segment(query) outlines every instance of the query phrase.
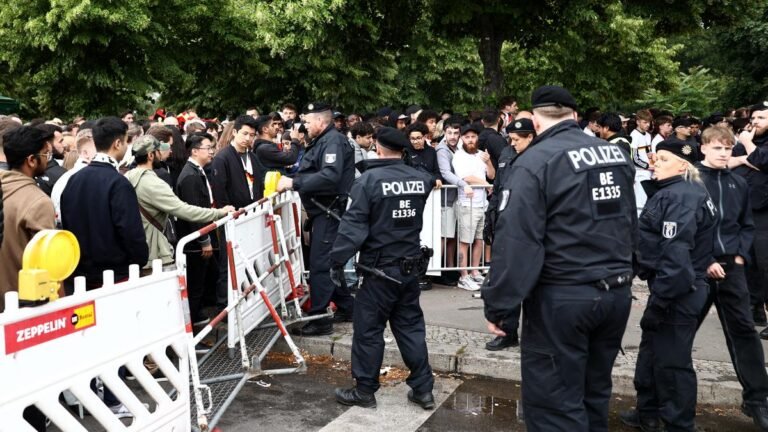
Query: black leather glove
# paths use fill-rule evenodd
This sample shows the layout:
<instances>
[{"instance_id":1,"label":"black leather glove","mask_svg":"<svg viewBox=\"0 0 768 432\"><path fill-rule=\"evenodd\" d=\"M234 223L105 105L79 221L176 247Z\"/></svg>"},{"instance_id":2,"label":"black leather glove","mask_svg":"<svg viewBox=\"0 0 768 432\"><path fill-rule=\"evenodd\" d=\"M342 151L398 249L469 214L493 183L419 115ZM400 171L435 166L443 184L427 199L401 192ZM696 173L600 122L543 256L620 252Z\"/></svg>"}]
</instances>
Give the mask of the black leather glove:
<instances>
[{"instance_id":1,"label":"black leather glove","mask_svg":"<svg viewBox=\"0 0 768 432\"><path fill-rule=\"evenodd\" d=\"M660 305L651 303L646 308L640 321L640 326L643 331L648 331L652 332L658 330L667 313L667 309L661 307Z\"/></svg>"},{"instance_id":2,"label":"black leather glove","mask_svg":"<svg viewBox=\"0 0 768 432\"><path fill-rule=\"evenodd\" d=\"M483 239L486 245L492 244L494 236L495 225L494 220L495 222L495 212L488 211L486 212L484 225L483 232Z\"/></svg>"},{"instance_id":3,"label":"black leather glove","mask_svg":"<svg viewBox=\"0 0 768 432\"><path fill-rule=\"evenodd\" d=\"M332 282L336 287L340 287L344 286L345 282L344 267L342 266L333 266L330 270L330 278Z\"/></svg>"}]
</instances>

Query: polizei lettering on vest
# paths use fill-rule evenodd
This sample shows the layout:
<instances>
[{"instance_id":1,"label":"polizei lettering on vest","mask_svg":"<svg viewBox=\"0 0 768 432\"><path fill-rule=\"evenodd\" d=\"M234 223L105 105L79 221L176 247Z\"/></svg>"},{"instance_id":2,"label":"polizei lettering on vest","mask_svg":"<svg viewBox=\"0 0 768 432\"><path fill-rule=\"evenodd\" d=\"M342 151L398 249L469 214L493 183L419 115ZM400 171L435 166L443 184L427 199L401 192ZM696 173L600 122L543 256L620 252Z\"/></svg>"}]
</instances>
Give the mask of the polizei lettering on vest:
<instances>
[{"instance_id":1,"label":"polizei lettering on vest","mask_svg":"<svg viewBox=\"0 0 768 432\"><path fill-rule=\"evenodd\" d=\"M619 165L627 163L626 157L620 148L615 145L602 145L594 147L587 147L576 150L571 150L567 152L574 169L578 172L583 170L592 168L598 166L608 166Z\"/></svg>"},{"instance_id":2,"label":"polizei lettering on vest","mask_svg":"<svg viewBox=\"0 0 768 432\"><path fill-rule=\"evenodd\" d=\"M384 196L394 195L417 194L425 194L425 186L423 181L415 180L417 181L400 181L382 182L382 191Z\"/></svg>"},{"instance_id":3,"label":"polizei lettering on vest","mask_svg":"<svg viewBox=\"0 0 768 432\"><path fill-rule=\"evenodd\" d=\"M58 318L58 319L40 324L20 330L17 330L17 342L25 341L41 335L57 331L65 328L67 320L66 318Z\"/></svg>"}]
</instances>

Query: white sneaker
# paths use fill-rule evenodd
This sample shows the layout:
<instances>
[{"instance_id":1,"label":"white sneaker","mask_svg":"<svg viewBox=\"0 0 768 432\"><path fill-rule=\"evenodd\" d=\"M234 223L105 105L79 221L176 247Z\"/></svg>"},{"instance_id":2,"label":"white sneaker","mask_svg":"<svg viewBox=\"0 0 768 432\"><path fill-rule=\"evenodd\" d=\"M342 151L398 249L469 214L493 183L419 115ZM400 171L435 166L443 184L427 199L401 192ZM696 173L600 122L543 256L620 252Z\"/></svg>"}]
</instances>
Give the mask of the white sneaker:
<instances>
[{"instance_id":1,"label":"white sneaker","mask_svg":"<svg viewBox=\"0 0 768 432\"><path fill-rule=\"evenodd\" d=\"M457 286L462 289L469 291L478 291L481 287L469 276L464 276L459 279Z\"/></svg>"},{"instance_id":2,"label":"white sneaker","mask_svg":"<svg viewBox=\"0 0 768 432\"><path fill-rule=\"evenodd\" d=\"M478 273L479 274L471 274L470 277L476 284L481 285L484 281L485 277L482 275Z\"/></svg>"},{"instance_id":3,"label":"white sneaker","mask_svg":"<svg viewBox=\"0 0 768 432\"><path fill-rule=\"evenodd\" d=\"M135 416L130 412L125 405L121 403L117 405L109 407L115 416L119 419L126 418L131 418ZM148 410L149 408L149 404L143 403L144 407Z\"/></svg>"}]
</instances>

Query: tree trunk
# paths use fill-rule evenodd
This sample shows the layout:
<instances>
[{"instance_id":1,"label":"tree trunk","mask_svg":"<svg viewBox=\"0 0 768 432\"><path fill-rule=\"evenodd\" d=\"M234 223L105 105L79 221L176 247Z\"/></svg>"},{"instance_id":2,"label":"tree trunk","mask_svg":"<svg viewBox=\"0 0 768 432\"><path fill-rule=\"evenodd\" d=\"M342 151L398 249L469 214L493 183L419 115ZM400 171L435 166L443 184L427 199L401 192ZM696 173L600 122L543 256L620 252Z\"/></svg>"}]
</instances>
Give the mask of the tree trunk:
<instances>
[{"instance_id":1,"label":"tree trunk","mask_svg":"<svg viewBox=\"0 0 768 432\"><path fill-rule=\"evenodd\" d=\"M492 24L488 22L484 26L484 33L480 38L478 47L479 55L483 65L484 81L483 92L484 98L499 98L504 90L504 78L501 63L501 51L504 40L494 30Z\"/></svg>"}]
</instances>

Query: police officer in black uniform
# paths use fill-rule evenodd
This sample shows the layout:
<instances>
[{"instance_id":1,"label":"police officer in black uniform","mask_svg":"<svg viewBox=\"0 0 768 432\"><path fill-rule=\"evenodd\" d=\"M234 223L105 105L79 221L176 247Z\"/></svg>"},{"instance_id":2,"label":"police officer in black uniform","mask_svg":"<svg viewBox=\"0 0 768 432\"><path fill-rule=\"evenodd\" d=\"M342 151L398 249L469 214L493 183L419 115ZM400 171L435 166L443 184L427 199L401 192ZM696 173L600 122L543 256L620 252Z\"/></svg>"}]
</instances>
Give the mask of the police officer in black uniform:
<instances>
[{"instance_id":1,"label":"police officer in black uniform","mask_svg":"<svg viewBox=\"0 0 768 432\"><path fill-rule=\"evenodd\" d=\"M319 102L307 105L305 119L309 135L312 139L306 149L297 173L293 178L281 177L277 188L279 192L290 189L298 191L309 218L311 237L309 271L310 269L311 304L310 315L323 314L332 300L337 308L337 314L344 318L351 318L353 313L354 300L346 286L337 287L330 281L328 256L340 223L329 212L341 216L346 209L348 196L354 177L354 157L353 150L345 136L336 130L333 123L330 105ZM333 334L333 322L329 317L312 321L299 329L294 329L294 334L308 336Z\"/></svg>"},{"instance_id":2,"label":"police officer in black uniform","mask_svg":"<svg viewBox=\"0 0 768 432\"><path fill-rule=\"evenodd\" d=\"M363 272L363 282L357 295L353 321L352 374L356 381L356 386L348 389L336 389L336 399L340 404L368 407L376 407L375 393L379 387L378 379L384 351L383 333L388 321L410 375L406 381L411 388L407 399L425 409L433 409L435 405L432 393L434 381L428 358L423 314L419 303L420 291L417 278L426 272L429 257L419 245L419 235L422 228L422 212L435 181L433 176L406 165L400 158L408 143L403 133L391 127L382 127L377 134L377 152L379 159L364 161L365 170L352 187L350 208L345 213L330 255L332 278L341 285L344 263L359 250L361 264L380 273Z\"/></svg>"},{"instance_id":3,"label":"police officer in black uniform","mask_svg":"<svg viewBox=\"0 0 768 432\"><path fill-rule=\"evenodd\" d=\"M542 86L532 94L533 121L537 136L523 155L517 158L501 188L510 194L501 199L492 251L493 263L481 290L490 331L504 337L503 327L514 317L514 310L522 301L524 316L521 342L522 364L522 394L527 431L606 431L612 384L611 371L619 349L631 306L633 231L636 221L631 161L619 147L583 133L576 121L576 102L567 90L556 86Z\"/></svg>"},{"instance_id":4,"label":"police officer in black uniform","mask_svg":"<svg viewBox=\"0 0 768 432\"><path fill-rule=\"evenodd\" d=\"M519 119L510 123L505 129L510 143L501 152L497 162L498 166L493 185L493 192L489 199L489 204L486 213L484 230L483 234L485 243L490 246L493 242L494 228L498 215L498 210L502 200L508 200L509 191L501 189L511 171L512 164L519 155L527 149L535 135L534 123L529 119ZM505 321L502 330L507 336L497 336L486 344L486 350L495 351L519 345L518 331L521 306L519 305L513 310L509 319Z\"/></svg>"},{"instance_id":5,"label":"police officer in black uniform","mask_svg":"<svg viewBox=\"0 0 768 432\"><path fill-rule=\"evenodd\" d=\"M643 331L636 366L634 383L637 391L637 410L623 413L620 418L627 424L648 431L661 430L660 419L665 425L667 431L695 431L694 422L697 392L697 382L692 363L692 347L700 316L708 297L707 270L712 260L717 211L704 186L697 177L698 173L694 165L699 158L694 144L671 136L657 145L654 180L645 180L642 185L649 199L639 217L638 241L636 254L638 275L641 279L647 279L651 293L640 324Z\"/></svg>"}]
</instances>

